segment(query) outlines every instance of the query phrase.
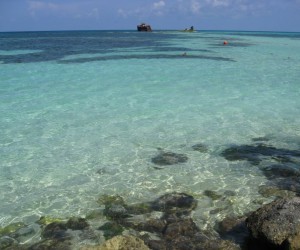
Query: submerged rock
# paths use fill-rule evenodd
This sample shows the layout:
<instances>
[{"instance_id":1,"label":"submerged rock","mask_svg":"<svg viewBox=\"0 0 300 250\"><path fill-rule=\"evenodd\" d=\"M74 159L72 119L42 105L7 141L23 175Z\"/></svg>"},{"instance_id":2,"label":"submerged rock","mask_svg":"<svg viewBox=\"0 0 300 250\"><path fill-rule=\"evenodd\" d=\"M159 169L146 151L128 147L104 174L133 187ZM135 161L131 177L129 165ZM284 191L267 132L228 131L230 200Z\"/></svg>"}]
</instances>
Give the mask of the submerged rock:
<instances>
[{"instance_id":1,"label":"submerged rock","mask_svg":"<svg viewBox=\"0 0 300 250\"><path fill-rule=\"evenodd\" d=\"M240 245L242 245L248 237L249 236L249 232L247 228L245 223L246 217L237 218L237 217L228 216L221 221L216 225L216 229L217 231L223 239L231 240Z\"/></svg>"},{"instance_id":2,"label":"submerged rock","mask_svg":"<svg viewBox=\"0 0 300 250\"><path fill-rule=\"evenodd\" d=\"M124 230L122 226L115 222L108 222L106 223L97 229L103 231L103 234L106 239L109 239L115 236L120 235L121 235Z\"/></svg>"},{"instance_id":3,"label":"submerged rock","mask_svg":"<svg viewBox=\"0 0 300 250\"><path fill-rule=\"evenodd\" d=\"M146 246L144 242L140 239L136 237L132 236L116 236L108 240L103 244L99 246L90 246L82 247L81 250L150 250L148 246Z\"/></svg>"},{"instance_id":4,"label":"submerged rock","mask_svg":"<svg viewBox=\"0 0 300 250\"><path fill-rule=\"evenodd\" d=\"M116 220L129 217L130 215L128 213L127 208L126 210L125 206L117 204L111 204L113 205L108 205L105 207L104 214L107 217L113 220Z\"/></svg>"},{"instance_id":5,"label":"submerged rock","mask_svg":"<svg viewBox=\"0 0 300 250\"><path fill-rule=\"evenodd\" d=\"M224 193L224 195L229 197L230 196L236 196L237 195L235 191L229 190L225 190Z\"/></svg>"},{"instance_id":6,"label":"submerged rock","mask_svg":"<svg viewBox=\"0 0 300 250\"><path fill-rule=\"evenodd\" d=\"M93 210L86 215L86 219L89 220L99 219L103 218L104 214L103 216L103 210L99 208L94 210Z\"/></svg>"},{"instance_id":7,"label":"submerged rock","mask_svg":"<svg viewBox=\"0 0 300 250\"><path fill-rule=\"evenodd\" d=\"M266 246L281 247L285 249L299 249L300 243L300 197L295 197L291 199L279 199L272 202L260 208L256 211L250 214L246 220L246 224L251 233L255 244L256 242L260 243L264 243ZM295 248L293 246L299 246Z\"/></svg>"},{"instance_id":8,"label":"submerged rock","mask_svg":"<svg viewBox=\"0 0 300 250\"><path fill-rule=\"evenodd\" d=\"M157 240L149 239L151 240L146 240L145 242L150 249L153 250L167 250L167 243L163 240Z\"/></svg>"},{"instance_id":9,"label":"submerged rock","mask_svg":"<svg viewBox=\"0 0 300 250\"><path fill-rule=\"evenodd\" d=\"M200 144L196 144L192 146L192 149L199 152L203 153L207 153L208 151L208 147L206 145L199 143Z\"/></svg>"},{"instance_id":10,"label":"submerged rock","mask_svg":"<svg viewBox=\"0 0 300 250\"><path fill-rule=\"evenodd\" d=\"M131 205L129 205L128 204L127 209L130 214L143 214L152 212L153 210L151 206L151 203L149 202L145 202L143 203L139 203Z\"/></svg>"},{"instance_id":11,"label":"submerged rock","mask_svg":"<svg viewBox=\"0 0 300 250\"><path fill-rule=\"evenodd\" d=\"M53 222L49 224L42 230L41 236L45 239L67 239L68 237L67 233L66 232L68 228L67 227L65 224L66 223L57 222Z\"/></svg>"},{"instance_id":12,"label":"submerged rock","mask_svg":"<svg viewBox=\"0 0 300 250\"><path fill-rule=\"evenodd\" d=\"M157 165L171 165L180 163L184 163L187 162L188 158L186 155L182 154L178 154L171 152L161 152L160 154L152 158L152 162Z\"/></svg>"},{"instance_id":13,"label":"submerged rock","mask_svg":"<svg viewBox=\"0 0 300 250\"><path fill-rule=\"evenodd\" d=\"M214 191L210 190L205 190L203 193L204 195L212 199L213 200L217 200L222 198L222 195L221 195Z\"/></svg>"},{"instance_id":14,"label":"submerged rock","mask_svg":"<svg viewBox=\"0 0 300 250\"><path fill-rule=\"evenodd\" d=\"M86 220L87 219L81 218L79 218L73 217L69 219L66 223L66 227L73 230L82 230L88 227L89 227L89 225Z\"/></svg>"},{"instance_id":15,"label":"submerged rock","mask_svg":"<svg viewBox=\"0 0 300 250\"><path fill-rule=\"evenodd\" d=\"M166 224L166 220L165 220L162 218L146 218L139 221L127 221L126 220L125 225L138 231L145 231L155 233L160 235L165 230Z\"/></svg>"},{"instance_id":16,"label":"submerged rock","mask_svg":"<svg viewBox=\"0 0 300 250\"><path fill-rule=\"evenodd\" d=\"M125 204L124 200L121 196L117 195L105 195L105 194L100 196L97 202L101 205L113 205L111 204L118 205L116 204L120 205L124 205Z\"/></svg>"},{"instance_id":17,"label":"submerged rock","mask_svg":"<svg viewBox=\"0 0 300 250\"><path fill-rule=\"evenodd\" d=\"M262 171L267 178L269 179L273 179L283 177L287 178L288 177L292 177L299 179L300 175L300 171L291 167L282 164L278 164L276 165L272 165L262 169Z\"/></svg>"},{"instance_id":18,"label":"submerged rock","mask_svg":"<svg viewBox=\"0 0 300 250\"><path fill-rule=\"evenodd\" d=\"M296 193L292 191L279 189L277 186L273 185L260 185L258 191L263 197L268 197L266 198L273 196L279 198L291 198L296 196Z\"/></svg>"},{"instance_id":19,"label":"submerged rock","mask_svg":"<svg viewBox=\"0 0 300 250\"><path fill-rule=\"evenodd\" d=\"M14 238L6 236L4 236L0 238L0 249L7 249L9 247L15 247L19 244L18 243Z\"/></svg>"},{"instance_id":20,"label":"submerged rock","mask_svg":"<svg viewBox=\"0 0 300 250\"><path fill-rule=\"evenodd\" d=\"M180 213L188 213L195 209L197 206L197 200L194 199L194 197L184 193L178 193L174 192L176 193L171 193L163 195L156 200L152 202L152 208L155 210L166 212L171 213L169 212Z\"/></svg>"},{"instance_id":21,"label":"submerged rock","mask_svg":"<svg viewBox=\"0 0 300 250\"><path fill-rule=\"evenodd\" d=\"M229 241L223 240L215 235L211 235L203 232L198 228L192 218L181 218L171 215L166 221L167 223L163 231L160 239L155 240L151 240L146 239L145 242L152 250L178 250L201 249L209 250L224 249L229 250L240 249L237 245Z\"/></svg>"},{"instance_id":22,"label":"submerged rock","mask_svg":"<svg viewBox=\"0 0 300 250\"><path fill-rule=\"evenodd\" d=\"M24 228L27 226L23 223L21 222L18 222L10 224L9 225L3 228L0 228L0 237L3 236L9 236L9 235L14 233L18 230L22 228Z\"/></svg>"},{"instance_id":23,"label":"submerged rock","mask_svg":"<svg viewBox=\"0 0 300 250\"><path fill-rule=\"evenodd\" d=\"M298 196L300 193L300 181L299 179L289 178L277 178L273 180L272 181L272 185L276 186L278 189L290 191L295 192Z\"/></svg>"},{"instance_id":24,"label":"submerged rock","mask_svg":"<svg viewBox=\"0 0 300 250\"><path fill-rule=\"evenodd\" d=\"M165 239L168 240L173 240L181 236L192 238L196 233L200 231L199 229L191 218L187 218L189 219L182 219L172 223L168 224L163 234Z\"/></svg>"},{"instance_id":25,"label":"submerged rock","mask_svg":"<svg viewBox=\"0 0 300 250\"><path fill-rule=\"evenodd\" d=\"M63 241L51 239L47 239L33 245L28 248L28 250L71 250L73 249L71 243L68 241Z\"/></svg>"},{"instance_id":26,"label":"submerged rock","mask_svg":"<svg viewBox=\"0 0 300 250\"><path fill-rule=\"evenodd\" d=\"M232 242L222 239L216 235L213 235L208 232L202 232L196 227L187 221L182 223L184 224L177 223L178 225L171 224L173 233L172 237L168 237L166 241L166 245L168 250L188 250L192 249L207 250L237 250L241 248Z\"/></svg>"},{"instance_id":27,"label":"submerged rock","mask_svg":"<svg viewBox=\"0 0 300 250\"><path fill-rule=\"evenodd\" d=\"M300 157L300 151L298 150L293 150L276 148L268 145L262 144L258 144L256 145L249 145L233 146L224 150L221 154L221 156L222 156L229 161L235 161L246 160L250 162L250 163L254 165L258 165L264 158L268 157L275 160L284 158L286 162L293 162L292 156L293 157ZM276 160L279 161L281 160Z\"/></svg>"},{"instance_id":28,"label":"submerged rock","mask_svg":"<svg viewBox=\"0 0 300 250\"><path fill-rule=\"evenodd\" d=\"M128 217L129 215L127 210L127 206L124 201L122 197L117 195L111 195L113 196L107 195L103 195L98 199L98 203L102 205L105 205L105 208L103 212L103 215L113 220L116 220Z\"/></svg>"}]
</instances>

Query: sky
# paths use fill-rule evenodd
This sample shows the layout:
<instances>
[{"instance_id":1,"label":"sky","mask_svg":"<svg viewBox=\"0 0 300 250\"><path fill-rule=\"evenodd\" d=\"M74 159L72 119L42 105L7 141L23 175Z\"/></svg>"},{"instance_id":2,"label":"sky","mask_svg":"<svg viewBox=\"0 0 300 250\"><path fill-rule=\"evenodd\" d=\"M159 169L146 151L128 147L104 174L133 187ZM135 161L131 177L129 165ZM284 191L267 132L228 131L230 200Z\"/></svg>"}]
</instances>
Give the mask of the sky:
<instances>
[{"instance_id":1,"label":"sky","mask_svg":"<svg viewBox=\"0 0 300 250\"><path fill-rule=\"evenodd\" d=\"M61 30L134 30L139 23L144 22L150 24L153 30L179 30L187 28L193 25L196 30L234 30L257 31L296 31L300 32L300 0L127 0L17 0L0 0L0 32L13 31L38 31Z\"/></svg>"}]
</instances>

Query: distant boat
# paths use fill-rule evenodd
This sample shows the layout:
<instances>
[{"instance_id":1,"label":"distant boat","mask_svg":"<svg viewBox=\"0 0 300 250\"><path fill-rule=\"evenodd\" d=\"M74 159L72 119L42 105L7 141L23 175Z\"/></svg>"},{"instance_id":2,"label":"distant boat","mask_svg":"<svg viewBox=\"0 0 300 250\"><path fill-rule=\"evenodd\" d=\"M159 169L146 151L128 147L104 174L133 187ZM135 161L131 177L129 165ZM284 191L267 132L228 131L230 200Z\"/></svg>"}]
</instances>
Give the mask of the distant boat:
<instances>
[{"instance_id":1,"label":"distant boat","mask_svg":"<svg viewBox=\"0 0 300 250\"><path fill-rule=\"evenodd\" d=\"M137 25L137 30L140 31L144 31L148 32L152 31L152 29L150 25L143 23L139 24L141 25Z\"/></svg>"}]
</instances>

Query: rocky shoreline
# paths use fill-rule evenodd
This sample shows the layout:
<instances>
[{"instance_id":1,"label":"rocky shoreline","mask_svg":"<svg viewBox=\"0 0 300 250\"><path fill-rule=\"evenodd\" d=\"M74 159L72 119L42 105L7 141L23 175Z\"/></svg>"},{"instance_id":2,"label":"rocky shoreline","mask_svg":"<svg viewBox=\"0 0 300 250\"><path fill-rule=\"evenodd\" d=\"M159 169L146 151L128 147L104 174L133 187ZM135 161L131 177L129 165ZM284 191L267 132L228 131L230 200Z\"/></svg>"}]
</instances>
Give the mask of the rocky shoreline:
<instances>
[{"instance_id":1,"label":"rocky shoreline","mask_svg":"<svg viewBox=\"0 0 300 250\"><path fill-rule=\"evenodd\" d=\"M265 197L272 197L273 201L268 204L264 204L258 209L241 217L228 216L217 223L213 228L205 230L200 229L193 220L193 211L202 204L191 194L177 192L167 193L151 201L134 204L127 204L121 196L102 195L98 200L99 208L83 218L74 218L62 219L42 217L32 225L27 225L23 223L14 223L0 229L0 249L19 250L35 250L40 249L71 250L75 249L86 250L98 249L103 250L132 249L173 250L196 249L250 249L300 249L300 178L300 151L278 148L265 144L266 138L255 138L252 145L237 145L229 147L221 152L221 156L230 161L247 161L254 167L258 167L270 182L259 188L260 194ZM188 159L187 155L161 151L151 159L158 170L163 167L175 164L184 164ZM221 199L222 195L210 190L203 190L203 194L213 200ZM195 150L203 153L209 151L206 146L200 143L191 147ZM29 240L35 237L39 239L33 242Z\"/></svg>"}]
</instances>

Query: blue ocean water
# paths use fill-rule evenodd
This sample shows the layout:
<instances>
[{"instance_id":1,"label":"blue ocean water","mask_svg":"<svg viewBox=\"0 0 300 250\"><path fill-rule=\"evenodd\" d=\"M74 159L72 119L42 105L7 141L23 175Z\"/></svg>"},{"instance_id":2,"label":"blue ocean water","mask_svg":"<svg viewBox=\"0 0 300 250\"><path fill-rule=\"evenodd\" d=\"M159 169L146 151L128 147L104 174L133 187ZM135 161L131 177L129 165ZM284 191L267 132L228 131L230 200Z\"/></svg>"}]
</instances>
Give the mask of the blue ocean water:
<instances>
[{"instance_id":1,"label":"blue ocean water","mask_svg":"<svg viewBox=\"0 0 300 250\"><path fill-rule=\"evenodd\" d=\"M61 217L84 216L99 206L96 201L103 194L120 195L129 203L153 200L164 193L177 191L191 194L198 199L199 204L193 216L199 227L208 227L229 214L241 215L272 199L264 197L258 192L260 186L269 181L258 168L245 161L229 161L220 155L222 151L232 145L252 144L257 138L263 138L274 147L296 150L300 147L300 33L244 32L224 32L202 31L190 33L171 31L159 31L148 33L139 33L135 31L69 31L65 32L36 32L0 33L0 227L18 221L33 223L41 216ZM183 154L189 158L187 162L158 168L151 160L162 150ZM214 201L202 194L206 190L211 190L220 194L235 193L222 200ZM194 151L192 146L197 144L204 145L208 149L204 152ZM228 41L227 46L222 45L224 40Z\"/></svg>"}]
</instances>

